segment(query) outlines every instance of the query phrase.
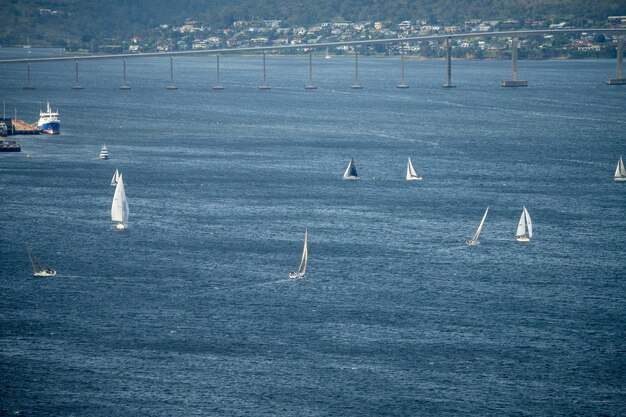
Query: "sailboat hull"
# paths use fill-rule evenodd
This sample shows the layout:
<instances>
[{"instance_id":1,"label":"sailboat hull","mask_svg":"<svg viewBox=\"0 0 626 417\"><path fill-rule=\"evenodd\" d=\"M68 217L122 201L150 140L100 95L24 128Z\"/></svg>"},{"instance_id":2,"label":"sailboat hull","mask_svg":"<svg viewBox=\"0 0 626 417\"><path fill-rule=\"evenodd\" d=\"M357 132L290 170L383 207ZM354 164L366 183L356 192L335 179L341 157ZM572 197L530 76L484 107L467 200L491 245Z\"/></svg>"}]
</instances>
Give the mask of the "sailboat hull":
<instances>
[{"instance_id":1,"label":"sailboat hull","mask_svg":"<svg viewBox=\"0 0 626 417\"><path fill-rule=\"evenodd\" d=\"M614 181L618 182L622 182L626 181L626 177L614 177Z\"/></svg>"},{"instance_id":2,"label":"sailboat hull","mask_svg":"<svg viewBox=\"0 0 626 417\"><path fill-rule=\"evenodd\" d=\"M343 177L343 180L358 180L361 178L358 176L350 176L346 177Z\"/></svg>"},{"instance_id":3,"label":"sailboat hull","mask_svg":"<svg viewBox=\"0 0 626 417\"><path fill-rule=\"evenodd\" d=\"M38 277L51 277L56 275L56 271L54 270L42 270L44 271L39 271L34 273L33 276Z\"/></svg>"},{"instance_id":4,"label":"sailboat hull","mask_svg":"<svg viewBox=\"0 0 626 417\"><path fill-rule=\"evenodd\" d=\"M124 230L126 229L126 225L123 223L117 223L115 227L116 230Z\"/></svg>"},{"instance_id":5,"label":"sailboat hull","mask_svg":"<svg viewBox=\"0 0 626 417\"><path fill-rule=\"evenodd\" d=\"M464 242L469 246L475 246L480 244L478 240L470 239L469 239Z\"/></svg>"},{"instance_id":6,"label":"sailboat hull","mask_svg":"<svg viewBox=\"0 0 626 417\"><path fill-rule=\"evenodd\" d=\"M422 177L407 177L406 180L409 181L418 181L422 180Z\"/></svg>"},{"instance_id":7,"label":"sailboat hull","mask_svg":"<svg viewBox=\"0 0 626 417\"><path fill-rule=\"evenodd\" d=\"M289 274L289 278L291 279L295 279L304 278L305 274L303 273L296 272L292 272Z\"/></svg>"},{"instance_id":8,"label":"sailboat hull","mask_svg":"<svg viewBox=\"0 0 626 417\"><path fill-rule=\"evenodd\" d=\"M528 236L524 235L522 236L516 236L516 241L521 243L525 243L530 242L530 238Z\"/></svg>"}]
</instances>

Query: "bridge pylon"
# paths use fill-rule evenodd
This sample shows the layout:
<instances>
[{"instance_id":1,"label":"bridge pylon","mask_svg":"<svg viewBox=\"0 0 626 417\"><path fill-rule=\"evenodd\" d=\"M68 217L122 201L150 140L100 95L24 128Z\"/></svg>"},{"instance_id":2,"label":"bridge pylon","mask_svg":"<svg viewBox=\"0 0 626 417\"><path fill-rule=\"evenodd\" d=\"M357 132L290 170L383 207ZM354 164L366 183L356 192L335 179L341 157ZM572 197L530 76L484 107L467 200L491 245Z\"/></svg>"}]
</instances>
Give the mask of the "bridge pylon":
<instances>
[{"instance_id":1,"label":"bridge pylon","mask_svg":"<svg viewBox=\"0 0 626 417\"><path fill-rule=\"evenodd\" d=\"M451 50L450 39L448 36L446 39L446 54L447 68L446 83L441 87L448 88L455 88L456 86L452 84L451 77Z\"/></svg>"},{"instance_id":2,"label":"bridge pylon","mask_svg":"<svg viewBox=\"0 0 626 417\"><path fill-rule=\"evenodd\" d=\"M262 82L258 87L259 90L270 90L271 86L267 83L266 74L266 54L264 50L262 55L263 59L263 78Z\"/></svg>"},{"instance_id":3,"label":"bridge pylon","mask_svg":"<svg viewBox=\"0 0 626 417\"><path fill-rule=\"evenodd\" d=\"M171 55L169 56L170 60L170 83L166 86L166 90L170 90L170 91L174 90L178 90L178 87L174 84L173 69L173 59Z\"/></svg>"},{"instance_id":4,"label":"bridge pylon","mask_svg":"<svg viewBox=\"0 0 626 417\"><path fill-rule=\"evenodd\" d=\"M359 71L358 56L358 52L356 48L355 49L355 83L350 87L353 89L361 89L364 87L360 84L359 79Z\"/></svg>"},{"instance_id":5,"label":"bridge pylon","mask_svg":"<svg viewBox=\"0 0 626 417\"><path fill-rule=\"evenodd\" d=\"M74 82L71 86L71 89L74 90L82 90L83 88L82 86L79 82L78 75L78 60L75 60L75 78Z\"/></svg>"},{"instance_id":6,"label":"bridge pylon","mask_svg":"<svg viewBox=\"0 0 626 417\"><path fill-rule=\"evenodd\" d=\"M23 89L27 90L31 90L35 89L31 81L30 72L30 62L27 62L27 80L25 84L23 85Z\"/></svg>"},{"instance_id":7,"label":"bridge pylon","mask_svg":"<svg viewBox=\"0 0 626 417\"><path fill-rule=\"evenodd\" d=\"M404 44L400 42L400 46L401 66L401 73L400 82L396 87L396 88L405 89L410 87L405 83L404 60Z\"/></svg>"},{"instance_id":8,"label":"bridge pylon","mask_svg":"<svg viewBox=\"0 0 626 417\"><path fill-rule=\"evenodd\" d=\"M221 91L224 90L224 86L221 84L220 79L220 53L216 54L216 72L217 70L216 78L216 82L214 86L213 85L213 90Z\"/></svg>"},{"instance_id":9,"label":"bridge pylon","mask_svg":"<svg viewBox=\"0 0 626 417\"><path fill-rule=\"evenodd\" d=\"M121 90L130 90L131 88L127 81L126 72L126 59L124 56L123 61L123 81L119 88Z\"/></svg>"},{"instance_id":10,"label":"bridge pylon","mask_svg":"<svg viewBox=\"0 0 626 417\"><path fill-rule=\"evenodd\" d=\"M512 65L512 74L510 80L501 80L501 87L527 87L529 83L525 80L518 80L517 75L517 57L518 57L517 53L518 39L513 37L511 41Z\"/></svg>"},{"instance_id":11,"label":"bridge pylon","mask_svg":"<svg viewBox=\"0 0 626 417\"><path fill-rule=\"evenodd\" d=\"M607 85L626 85L626 79L623 75L623 58L624 42L624 38L620 37L618 41L617 53L616 62L616 78L609 78L605 81Z\"/></svg>"},{"instance_id":12,"label":"bridge pylon","mask_svg":"<svg viewBox=\"0 0 626 417\"><path fill-rule=\"evenodd\" d=\"M306 89L304 90L314 90L318 87L314 85L312 79L312 52L310 52L309 55L308 75L308 79L307 83L304 88Z\"/></svg>"}]
</instances>

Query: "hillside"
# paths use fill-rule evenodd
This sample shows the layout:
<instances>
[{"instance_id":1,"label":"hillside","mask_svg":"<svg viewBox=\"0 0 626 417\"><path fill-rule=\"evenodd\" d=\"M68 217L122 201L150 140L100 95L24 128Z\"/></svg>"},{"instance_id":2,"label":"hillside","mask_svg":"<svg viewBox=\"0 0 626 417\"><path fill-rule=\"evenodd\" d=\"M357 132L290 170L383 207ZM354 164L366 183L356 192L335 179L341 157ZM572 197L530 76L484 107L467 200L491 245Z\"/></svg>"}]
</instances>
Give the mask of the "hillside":
<instances>
[{"instance_id":1,"label":"hillside","mask_svg":"<svg viewBox=\"0 0 626 417\"><path fill-rule=\"evenodd\" d=\"M32 45L66 46L69 37L71 45L84 47L94 39L104 41L108 38L122 39L144 34L160 24L178 25L190 18L212 27L227 27L237 20L264 19L280 19L290 25L306 25L328 21L344 20L349 21L378 20L397 23L404 20L424 19L432 23L447 24L458 24L467 19L492 19L515 18L523 21L528 19L567 20L576 26L605 23L608 15L626 15L626 2L611 0L535 0L531 2L504 0L321 0L310 2L302 2L298 0L133 0L110 0L105 2L100 0L5 0L0 17L0 45L26 44L28 38Z\"/></svg>"}]
</instances>

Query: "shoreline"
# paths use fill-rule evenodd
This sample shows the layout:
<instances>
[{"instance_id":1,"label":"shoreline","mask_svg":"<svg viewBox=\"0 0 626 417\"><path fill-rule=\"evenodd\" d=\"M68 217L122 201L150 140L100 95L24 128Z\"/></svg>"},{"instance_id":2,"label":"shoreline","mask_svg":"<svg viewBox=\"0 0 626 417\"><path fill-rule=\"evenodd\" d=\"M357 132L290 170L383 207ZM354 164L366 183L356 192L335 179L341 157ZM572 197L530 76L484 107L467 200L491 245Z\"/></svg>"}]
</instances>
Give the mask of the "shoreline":
<instances>
[{"instance_id":1,"label":"shoreline","mask_svg":"<svg viewBox=\"0 0 626 417\"><path fill-rule=\"evenodd\" d=\"M21 59L54 58L61 57L65 58L93 56L104 58L111 54L111 59L120 58L122 54L91 53L86 50L82 50L70 52L64 51L63 54L59 54L60 47L37 47L25 48L18 46L0 46L0 51L8 51L13 50L29 52L33 50L43 51L50 50L55 52L54 55L21 57L16 56L12 57L0 57L0 60L5 59ZM614 60L614 57L603 57L591 56L587 57L557 56L546 58L536 58L518 57L518 61L546 61L589 60ZM510 55L509 57L483 58L452 57L452 61L511 61ZM309 52L291 53L274 53L266 52L266 57L277 58L304 57L308 56ZM410 61L445 61L446 57L428 57L412 55L405 55L405 60ZM232 55L244 57L254 57L258 56L262 53L251 53L248 51L239 53L234 49L227 52L221 52L220 55ZM378 53L376 54L358 54L363 58L399 58L401 55L390 55ZM197 56L189 55L185 55L185 57L191 57L204 58L208 56L218 54L213 50L199 51ZM337 54L331 55L331 59L344 59L342 58L354 59L354 54ZM319 52L313 54L315 58L316 55L323 56L327 53L321 48L315 48L304 46L303 49L314 49ZM124 55L130 58L141 57L145 53L128 53ZM160 52L161 55L166 57L170 55L168 52ZM144 58L159 58L160 56L151 55ZM156 52L145 52L152 54ZM174 51L177 52L186 52L184 51Z\"/></svg>"}]
</instances>

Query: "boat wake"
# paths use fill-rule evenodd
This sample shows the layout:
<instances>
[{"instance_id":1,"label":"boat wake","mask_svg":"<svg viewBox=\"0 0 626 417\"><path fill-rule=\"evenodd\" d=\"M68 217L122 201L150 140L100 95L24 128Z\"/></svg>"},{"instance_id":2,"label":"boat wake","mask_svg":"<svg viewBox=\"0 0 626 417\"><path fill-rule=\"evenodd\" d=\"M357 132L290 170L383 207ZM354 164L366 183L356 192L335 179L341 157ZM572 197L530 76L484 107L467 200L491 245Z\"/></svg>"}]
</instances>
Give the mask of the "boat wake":
<instances>
[{"instance_id":1,"label":"boat wake","mask_svg":"<svg viewBox=\"0 0 626 417\"><path fill-rule=\"evenodd\" d=\"M566 158L555 158L552 160L557 161L561 161L570 163L574 163L587 165L598 166L603 166L607 165L603 162L594 162L586 160L564 159Z\"/></svg>"},{"instance_id":2,"label":"boat wake","mask_svg":"<svg viewBox=\"0 0 626 417\"><path fill-rule=\"evenodd\" d=\"M298 281L300 280L288 279L290 278L286 278L284 279L280 279L253 284L251 284L245 287L263 287L270 286L278 284L290 283L291 282Z\"/></svg>"}]
</instances>

